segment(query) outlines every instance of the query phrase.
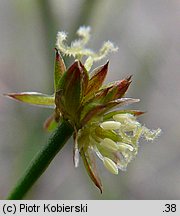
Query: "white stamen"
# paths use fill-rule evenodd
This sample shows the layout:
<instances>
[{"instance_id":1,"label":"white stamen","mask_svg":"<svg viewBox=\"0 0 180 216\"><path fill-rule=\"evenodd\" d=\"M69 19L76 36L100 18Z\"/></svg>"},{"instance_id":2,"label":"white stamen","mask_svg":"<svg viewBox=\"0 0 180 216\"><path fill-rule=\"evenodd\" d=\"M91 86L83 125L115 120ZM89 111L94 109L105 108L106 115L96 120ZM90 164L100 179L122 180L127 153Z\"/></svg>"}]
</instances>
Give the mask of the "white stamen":
<instances>
[{"instance_id":1,"label":"white stamen","mask_svg":"<svg viewBox=\"0 0 180 216\"><path fill-rule=\"evenodd\" d=\"M130 119L129 119L125 121L123 126L123 130L126 131L134 131L136 129L138 129L136 128L141 126L141 124L140 123L134 120Z\"/></svg>"},{"instance_id":2,"label":"white stamen","mask_svg":"<svg viewBox=\"0 0 180 216\"><path fill-rule=\"evenodd\" d=\"M109 171L112 173L117 175L118 173L118 169L115 163L110 159L106 157L104 157L103 162L104 165L107 169Z\"/></svg>"},{"instance_id":3,"label":"white stamen","mask_svg":"<svg viewBox=\"0 0 180 216\"><path fill-rule=\"evenodd\" d=\"M131 145L124 143L117 143L119 144L118 147L119 150L123 150L122 151L127 149L132 152L134 149Z\"/></svg>"},{"instance_id":4,"label":"white stamen","mask_svg":"<svg viewBox=\"0 0 180 216\"><path fill-rule=\"evenodd\" d=\"M103 129L108 130L116 130L120 128L121 124L120 122L112 121L106 121L100 124L100 125Z\"/></svg>"},{"instance_id":5,"label":"white stamen","mask_svg":"<svg viewBox=\"0 0 180 216\"><path fill-rule=\"evenodd\" d=\"M135 120L135 118L132 114L126 113L122 114L117 114L113 116L113 118L116 122L117 121L121 123L125 123L123 122L130 119L132 120Z\"/></svg>"},{"instance_id":6,"label":"white stamen","mask_svg":"<svg viewBox=\"0 0 180 216\"><path fill-rule=\"evenodd\" d=\"M106 148L112 151L117 151L118 149L118 147L116 143L112 140L108 138L106 138L99 144Z\"/></svg>"}]
</instances>

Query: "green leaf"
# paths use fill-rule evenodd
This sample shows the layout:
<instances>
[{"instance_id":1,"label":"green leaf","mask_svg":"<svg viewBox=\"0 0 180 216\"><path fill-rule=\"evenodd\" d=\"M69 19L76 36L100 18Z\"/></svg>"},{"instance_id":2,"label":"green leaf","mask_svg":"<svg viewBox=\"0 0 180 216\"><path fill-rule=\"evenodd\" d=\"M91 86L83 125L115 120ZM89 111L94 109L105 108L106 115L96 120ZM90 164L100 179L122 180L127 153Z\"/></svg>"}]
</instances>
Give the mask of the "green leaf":
<instances>
[{"instance_id":1,"label":"green leaf","mask_svg":"<svg viewBox=\"0 0 180 216\"><path fill-rule=\"evenodd\" d=\"M19 101L33 105L40 106L48 108L55 108L55 101L54 95L48 95L40 93L34 92L23 92L19 93L11 93L3 94L6 96Z\"/></svg>"},{"instance_id":2,"label":"green leaf","mask_svg":"<svg viewBox=\"0 0 180 216\"><path fill-rule=\"evenodd\" d=\"M55 92L58 91L59 85L58 87L61 78L63 74L66 70L66 67L62 58L58 49L55 49L56 53L55 58L54 73L54 86Z\"/></svg>"}]
</instances>

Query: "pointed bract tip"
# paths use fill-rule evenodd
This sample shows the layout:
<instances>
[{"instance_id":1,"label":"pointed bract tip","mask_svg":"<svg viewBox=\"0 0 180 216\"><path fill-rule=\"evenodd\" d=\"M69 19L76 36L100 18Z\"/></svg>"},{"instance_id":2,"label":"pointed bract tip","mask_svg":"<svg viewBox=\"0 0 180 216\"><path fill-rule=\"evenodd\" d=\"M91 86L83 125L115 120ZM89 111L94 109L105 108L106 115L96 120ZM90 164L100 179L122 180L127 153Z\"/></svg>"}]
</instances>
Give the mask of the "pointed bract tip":
<instances>
[{"instance_id":1,"label":"pointed bract tip","mask_svg":"<svg viewBox=\"0 0 180 216\"><path fill-rule=\"evenodd\" d=\"M15 93L3 93L3 96L8 97L12 99L16 99L17 94Z\"/></svg>"},{"instance_id":2,"label":"pointed bract tip","mask_svg":"<svg viewBox=\"0 0 180 216\"><path fill-rule=\"evenodd\" d=\"M136 110L135 115L138 116L142 115L146 113L146 111L137 111Z\"/></svg>"},{"instance_id":3,"label":"pointed bract tip","mask_svg":"<svg viewBox=\"0 0 180 216\"><path fill-rule=\"evenodd\" d=\"M109 62L111 61L107 60L106 65L109 65Z\"/></svg>"},{"instance_id":4,"label":"pointed bract tip","mask_svg":"<svg viewBox=\"0 0 180 216\"><path fill-rule=\"evenodd\" d=\"M102 186L100 187L98 187L100 191L101 195L103 193L103 189Z\"/></svg>"},{"instance_id":5,"label":"pointed bract tip","mask_svg":"<svg viewBox=\"0 0 180 216\"><path fill-rule=\"evenodd\" d=\"M140 102L140 99L133 99L132 97L132 101L135 103Z\"/></svg>"},{"instance_id":6,"label":"pointed bract tip","mask_svg":"<svg viewBox=\"0 0 180 216\"><path fill-rule=\"evenodd\" d=\"M2 93L2 96L8 97L8 94L6 93Z\"/></svg>"},{"instance_id":7,"label":"pointed bract tip","mask_svg":"<svg viewBox=\"0 0 180 216\"><path fill-rule=\"evenodd\" d=\"M131 79L133 75L130 75L127 77L126 78L127 81L131 81Z\"/></svg>"},{"instance_id":8,"label":"pointed bract tip","mask_svg":"<svg viewBox=\"0 0 180 216\"><path fill-rule=\"evenodd\" d=\"M97 182L94 181L94 182L96 186L100 191L101 195L103 192L103 188L101 183Z\"/></svg>"},{"instance_id":9,"label":"pointed bract tip","mask_svg":"<svg viewBox=\"0 0 180 216\"><path fill-rule=\"evenodd\" d=\"M56 59L57 60L59 60L60 54L59 50L56 48L55 47Z\"/></svg>"},{"instance_id":10,"label":"pointed bract tip","mask_svg":"<svg viewBox=\"0 0 180 216\"><path fill-rule=\"evenodd\" d=\"M108 68L109 64L109 60L105 63L107 64L104 64L103 68L106 69Z\"/></svg>"}]
</instances>

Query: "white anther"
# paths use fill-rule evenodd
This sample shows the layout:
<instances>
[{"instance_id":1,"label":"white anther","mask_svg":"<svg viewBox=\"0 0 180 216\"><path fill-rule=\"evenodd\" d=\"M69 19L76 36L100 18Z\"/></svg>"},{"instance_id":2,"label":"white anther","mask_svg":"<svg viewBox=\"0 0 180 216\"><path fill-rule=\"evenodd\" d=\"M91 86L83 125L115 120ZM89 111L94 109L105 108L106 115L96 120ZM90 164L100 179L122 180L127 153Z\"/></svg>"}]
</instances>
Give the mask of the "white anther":
<instances>
[{"instance_id":1,"label":"white anther","mask_svg":"<svg viewBox=\"0 0 180 216\"><path fill-rule=\"evenodd\" d=\"M106 138L99 144L101 145L107 149L113 151L117 151L118 149L118 147L116 143L112 140L108 138Z\"/></svg>"},{"instance_id":2,"label":"white anther","mask_svg":"<svg viewBox=\"0 0 180 216\"><path fill-rule=\"evenodd\" d=\"M114 120L122 123L127 120L129 119L134 120L135 120L135 118L132 114L126 113L122 114L117 114L113 116L113 118Z\"/></svg>"},{"instance_id":3,"label":"white anther","mask_svg":"<svg viewBox=\"0 0 180 216\"><path fill-rule=\"evenodd\" d=\"M100 124L100 125L103 129L108 130L116 130L120 128L121 124L120 122L112 121L106 121Z\"/></svg>"},{"instance_id":4,"label":"white anther","mask_svg":"<svg viewBox=\"0 0 180 216\"><path fill-rule=\"evenodd\" d=\"M117 143L119 144L118 147L119 150L123 150L122 151L127 149L132 152L133 150L134 152L134 148L130 145L125 143Z\"/></svg>"},{"instance_id":5,"label":"white anther","mask_svg":"<svg viewBox=\"0 0 180 216\"><path fill-rule=\"evenodd\" d=\"M109 171L113 174L116 174L117 176L118 172L118 169L116 164L110 159L106 157L104 157L103 162L104 165L107 169Z\"/></svg>"}]
</instances>

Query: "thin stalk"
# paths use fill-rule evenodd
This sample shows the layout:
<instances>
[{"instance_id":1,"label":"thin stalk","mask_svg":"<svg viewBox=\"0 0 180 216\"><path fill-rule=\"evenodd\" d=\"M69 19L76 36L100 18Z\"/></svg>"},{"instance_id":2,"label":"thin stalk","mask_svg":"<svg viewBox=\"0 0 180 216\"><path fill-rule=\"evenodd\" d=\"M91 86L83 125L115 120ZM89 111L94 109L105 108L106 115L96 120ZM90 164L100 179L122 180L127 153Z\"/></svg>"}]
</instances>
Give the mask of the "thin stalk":
<instances>
[{"instance_id":1,"label":"thin stalk","mask_svg":"<svg viewBox=\"0 0 180 216\"><path fill-rule=\"evenodd\" d=\"M15 186L9 194L7 198L9 200L13 200L22 199L29 190L47 168L50 163L56 155L62 148L67 141L71 136L73 132L73 128L67 121L63 121L57 129L50 138L48 142L35 156L30 163L29 166L22 177L19 180Z\"/></svg>"}]
</instances>

